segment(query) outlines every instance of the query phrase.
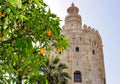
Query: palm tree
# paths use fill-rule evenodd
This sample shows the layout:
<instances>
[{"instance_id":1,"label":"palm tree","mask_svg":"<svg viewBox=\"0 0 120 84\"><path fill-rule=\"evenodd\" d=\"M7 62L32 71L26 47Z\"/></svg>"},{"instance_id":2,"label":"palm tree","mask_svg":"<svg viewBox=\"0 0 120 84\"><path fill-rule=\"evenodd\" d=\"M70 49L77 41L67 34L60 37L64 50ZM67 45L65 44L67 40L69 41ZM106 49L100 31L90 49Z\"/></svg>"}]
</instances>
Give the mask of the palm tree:
<instances>
[{"instance_id":1,"label":"palm tree","mask_svg":"<svg viewBox=\"0 0 120 84\"><path fill-rule=\"evenodd\" d=\"M49 58L47 64L44 68L44 72L47 78L49 84L67 84L68 83L68 79L70 79L71 78L68 73L64 71L64 70L68 68L66 65L67 64L61 63L60 64L60 59L57 57L52 57L50 60Z\"/></svg>"},{"instance_id":2,"label":"palm tree","mask_svg":"<svg viewBox=\"0 0 120 84\"><path fill-rule=\"evenodd\" d=\"M0 76L0 84L7 84L7 79L3 77Z\"/></svg>"}]
</instances>

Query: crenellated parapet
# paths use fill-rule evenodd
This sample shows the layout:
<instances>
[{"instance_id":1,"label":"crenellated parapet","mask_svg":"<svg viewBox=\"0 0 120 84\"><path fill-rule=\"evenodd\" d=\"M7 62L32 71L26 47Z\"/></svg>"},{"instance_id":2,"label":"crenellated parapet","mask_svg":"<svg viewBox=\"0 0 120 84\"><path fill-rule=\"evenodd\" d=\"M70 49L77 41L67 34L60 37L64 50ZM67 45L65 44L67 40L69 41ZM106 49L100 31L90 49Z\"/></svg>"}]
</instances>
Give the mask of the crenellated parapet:
<instances>
[{"instance_id":1,"label":"crenellated parapet","mask_svg":"<svg viewBox=\"0 0 120 84\"><path fill-rule=\"evenodd\" d=\"M99 32L93 28L91 28L91 27L86 25L85 23L83 26L83 30L85 31L92 32L97 34Z\"/></svg>"},{"instance_id":2,"label":"crenellated parapet","mask_svg":"<svg viewBox=\"0 0 120 84\"><path fill-rule=\"evenodd\" d=\"M96 29L89 27L91 26L87 26L85 23L83 26L83 31L88 32L90 32L97 35L101 38L99 33L98 30L94 30Z\"/></svg>"},{"instance_id":3,"label":"crenellated parapet","mask_svg":"<svg viewBox=\"0 0 120 84\"><path fill-rule=\"evenodd\" d=\"M100 35L97 29L96 31L95 29L90 27L91 26L86 26L88 25L84 24L82 29L84 33L88 34L87 35L88 40L89 38L89 43L92 45L96 45L100 47L98 48L102 48L103 47L102 44L102 40Z\"/></svg>"}]
</instances>

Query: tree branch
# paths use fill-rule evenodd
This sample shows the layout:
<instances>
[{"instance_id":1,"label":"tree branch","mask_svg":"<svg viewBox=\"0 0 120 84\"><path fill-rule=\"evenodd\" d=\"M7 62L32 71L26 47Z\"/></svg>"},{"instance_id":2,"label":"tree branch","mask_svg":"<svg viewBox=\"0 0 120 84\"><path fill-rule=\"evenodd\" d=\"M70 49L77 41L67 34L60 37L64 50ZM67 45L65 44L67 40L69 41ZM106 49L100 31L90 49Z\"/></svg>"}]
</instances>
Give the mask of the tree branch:
<instances>
[{"instance_id":1,"label":"tree branch","mask_svg":"<svg viewBox=\"0 0 120 84\"><path fill-rule=\"evenodd\" d=\"M12 42L14 40L18 38L20 38L29 34L31 32L24 32L26 33L19 35L21 36L14 37L5 41L0 42L0 46L3 46L4 44L8 44Z\"/></svg>"}]
</instances>

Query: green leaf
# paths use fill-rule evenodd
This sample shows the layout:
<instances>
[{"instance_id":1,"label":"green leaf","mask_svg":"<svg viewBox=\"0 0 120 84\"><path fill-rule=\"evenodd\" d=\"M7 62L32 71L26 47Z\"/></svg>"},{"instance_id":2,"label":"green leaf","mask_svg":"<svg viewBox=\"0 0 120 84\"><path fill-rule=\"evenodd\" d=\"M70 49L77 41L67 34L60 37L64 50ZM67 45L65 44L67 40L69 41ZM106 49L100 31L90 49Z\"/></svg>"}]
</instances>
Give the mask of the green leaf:
<instances>
[{"instance_id":1,"label":"green leaf","mask_svg":"<svg viewBox=\"0 0 120 84\"><path fill-rule=\"evenodd\" d=\"M17 9L9 4L8 5L10 9L11 9L14 14L18 14L21 13L17 10L15 10Z\"/></svg>"},{"instance_id":2,"label":"green leaf","mask_svg":"<svg viewBox=\"0 0 120 84\"><path fill-rule=\"evenodd\" d=\"M7 8L6 12L7 12L8 15L11 11L10 8Z\"/></svg>"},{"instance_id":3,"label":"green leaf","mask_svg":"<svg viewBox=\"0 0 120 84\"><path fill-rule=\"evenodd\" d=\"M22 9L22 1L20 0L8 0L8 1L10 4L11 5L16 8L16 7L20 9L21 7Z\"/></svg>"},{"instance_id":4,"label":"green leaf","mask_svg":"<svg viewBox=\"0 0 120 84\"><path fill-rule=\"evenodd\" d=\"M27 20L29 20L26 16L22 15L20 15L22 21L25 20L29 21Z\"/></svg>"},{"instance_id":5,"label":"green leaf","mask_svg":"<svg viewBox=\"0 0 120 84\"><path fill-rule=\"evenodd\" d=\"M36 3L39 7L40 3L39 0L35 0Z\"/></svg>"},{"instance_id":6,"label":"green leaf","mask_svg":"<svg viewBox=\"0 0 120 84\"><path fill-rule=\"evenodd\" d=\"M10 4L11 5L14 7L17 6L15 4L15 0L8 0L8 1Z\"/></svg>"},{"instance_id":7,"label":"green leaf","mask_svg":"<svg viewBox=\"0 0 120 84\"><path fill-rule=\"evenodd\" d=\"M5 19L4 25L5 27L8 23L8 15Z\"/></svg>"},{"instance_id":8,"label":"green leaf","mask_svg":"<svg viewBox=\"0 0 120 84\"><path fill-rule=\"evenodd\" d=\"M0 0L0 4L1 3L5 0Z\"/></svg>"},{"instance_id":9,"label":"green leaf","mask_svg":"<svg viewBox=\"0 0 120 84\"><path fill-rule=\"evenodd\" d=\"M16 5L18 8L22 8L22 1L20 0L14 0L16 1Z\"/></svg>"},{"instance_id":10,"label":"green leaf","mask_svg":"<svg viewBox=\"0 0 120 84\"><path fill-rule=\"evenodd\" d=\"M19 39L17 41L16 39L15 45L16 47L21 48L25 48L26 46L24 42L25 41L23 41Z\"/></svg>"}]
</instances>

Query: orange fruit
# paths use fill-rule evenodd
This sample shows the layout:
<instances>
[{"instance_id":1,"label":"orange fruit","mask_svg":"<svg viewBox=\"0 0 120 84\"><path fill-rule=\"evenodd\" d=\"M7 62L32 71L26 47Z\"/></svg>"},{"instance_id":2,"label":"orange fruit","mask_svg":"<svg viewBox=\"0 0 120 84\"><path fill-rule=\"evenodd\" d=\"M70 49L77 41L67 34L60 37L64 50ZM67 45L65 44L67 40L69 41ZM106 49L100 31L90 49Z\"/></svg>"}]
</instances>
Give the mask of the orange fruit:
<instances>
[{"instance_id":1,"label":"orange fruit","mask_svg":"<svg viewBox=\"0 0 120 84\"><path fill-rule=\"evenodd\" d=\"M51 30L47 30L47 34L50 38L52 35L52 31Z\"/></svg>"},{"instance_id":2,"label":"orange fruit","mask_svg":"<svg viewBox=\"0 0 120 84\"><path fill-rule=\"evenodd\" d=\"M57 50L57 52L61 52L62 50L62 48L58 47Z\"/></svg>"},{"instance_id":3,"label":"orange fruit","mask_svg":"<svg viewBox=\"0 0 120 84\"><path fill-rule=\"evenodd\" d=\"M0 38L4 37L2 36L4 35L0 33Z\"/></svg>"},{"instance_id":4,"label":"orange fruit","mask_svg":"<svg viewBox=\"0 0 120 84\"><path fill-rule=\"evenodd\" d=\"M26 30L26 26L25 25L23 29Z\"/></svg>"},{"instance_id":5,"label":"orange fruit","mask_svg":"<svg viewBox=\"0 0 120 84\"><path fill-rule=\"evenodd\" d=\"M41 55L45 54L45 49L41 48L40 50L40 54L43 54Z\"/></svg>"},{"instance_id":6,"label":"orange fruit","mask_svg":"<svg viewBox=\"0 0 120 84\"><path fill-rule=\"evenodd\" d=\"M3 15L0 11L0 17L3 17L4 15L4 13Z\"/></svg>"}]
</instances>

